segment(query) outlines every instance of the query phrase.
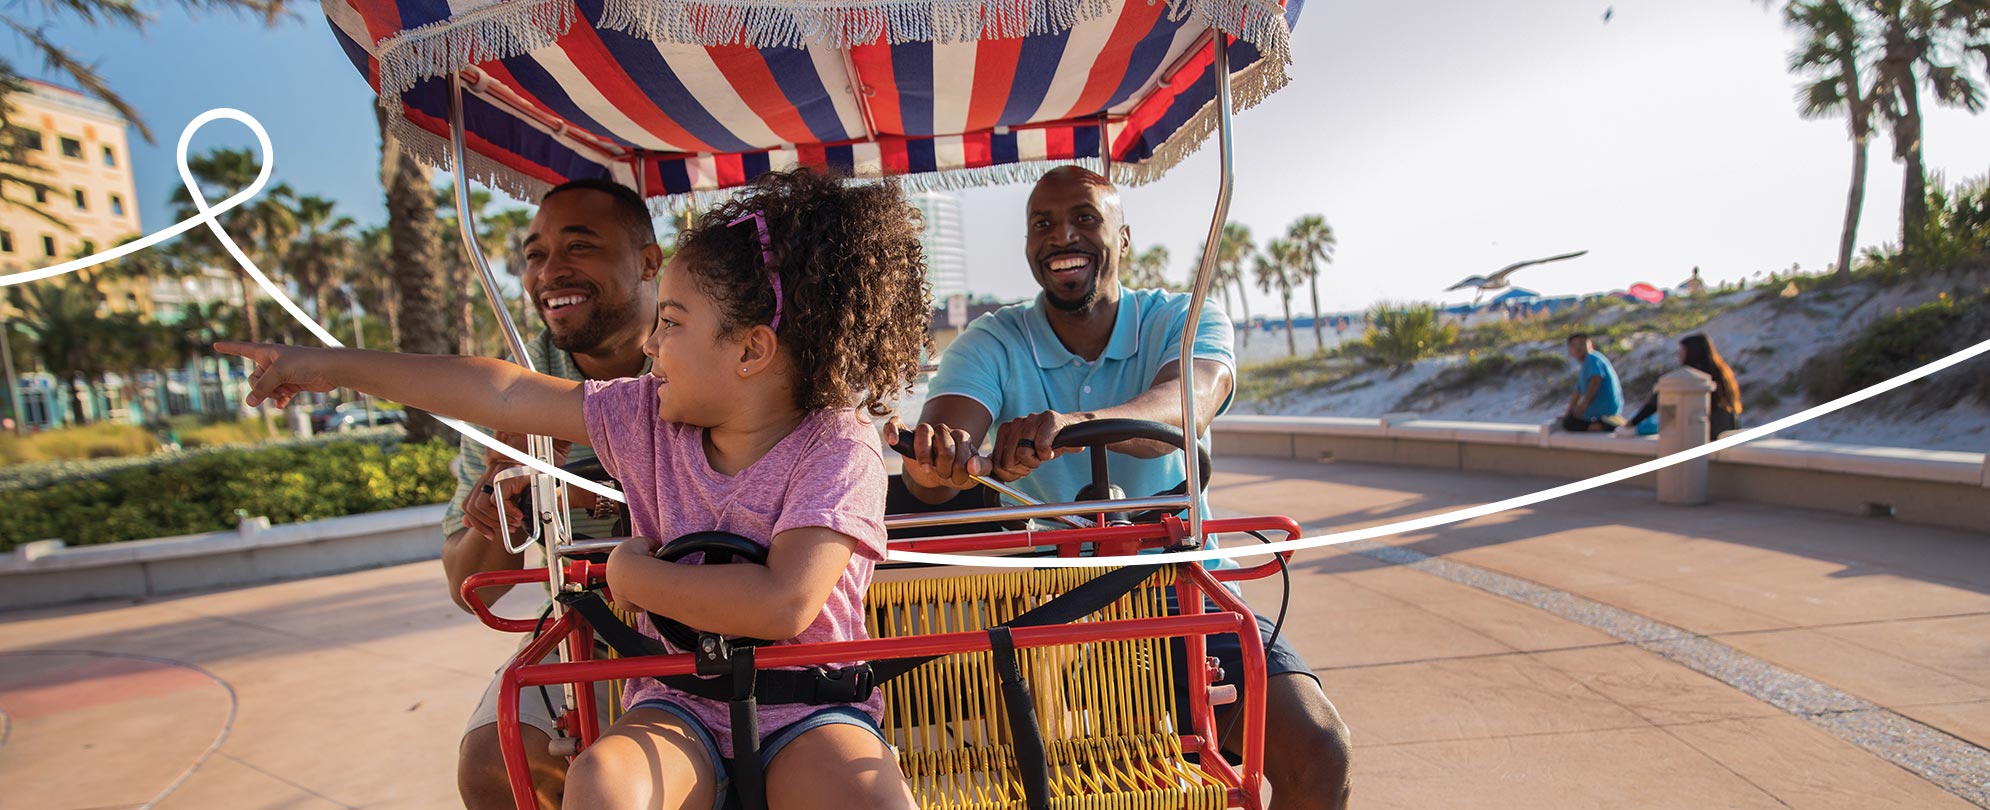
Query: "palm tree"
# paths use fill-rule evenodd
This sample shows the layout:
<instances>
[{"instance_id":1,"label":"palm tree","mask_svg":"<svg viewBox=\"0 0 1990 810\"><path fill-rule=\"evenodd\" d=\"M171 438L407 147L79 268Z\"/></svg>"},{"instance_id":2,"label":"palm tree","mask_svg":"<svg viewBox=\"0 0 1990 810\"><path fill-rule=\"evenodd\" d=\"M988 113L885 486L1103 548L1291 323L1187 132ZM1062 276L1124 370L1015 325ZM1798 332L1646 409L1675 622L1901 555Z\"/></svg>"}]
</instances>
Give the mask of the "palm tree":
<instances>
[{"instance_id":1,"label":"palm tree","mask_svg":"<svg viewBox=\"0 0 1990 810\"><path fill-rule=\"evenodd\" d=\"M95 30L108 26L141 30L153 19L138 4L123 0L65 0L11 8L0 20L13 35L17 52L23 47L39 55L48 71L66 75L76 87L114 107L150 144L155 139L140 113L109 86L93 65L50 37L51 28L72 32L81 27ZM0 148L0 177L10 182L0 183L0 206L24 209L61 225L42 205L29 200L6 197L5 188L16 183L30 190L42 183L23 179L41 171L24 149ZM177 0L176 5L188 11L229 10L252 13L270 27L289 17L288 0ZM9 61L0 58L0 128L0 145L16 146L24 130L11 119L11 96L28 90L24 78Z\"/></svg>"},{"instance_id":2,"label":"palm tree","mask_svg":"<svg viewBox=\"0 0 1990 810\"><path fill-rule=\"evenodd\" d=\"M1164 289L1170 287L1164 274L1170 259L1170 254L1166 246L1156 245L1144 251L1135 253L1130 260L1121 264L1120 282L1123 287L1135 289Z\"/></svg>"},{"instance_id":3,"label":"palm tree","mask_svg":"<svg viewBox=\"0 0 1990 810\"><path fill-rule=\"evenodd\" d=\"M286 275L313 304L312 315L329 330L327 304L331 293L343 283L351 252L353 219L336 214L336 202L314 195L306 195L296 199L296 217L299 233L289 246L283 258L283 267Z\"/></svg>"},{"instance_id":4,"label":"palm tree","mask_svg":"<svg viewBox=\"0 0 1990 810\"><path fill-rule=\"evenodd\" d=\"M62 381L69 396L73 423L80 425L88 422L79 384L92 364L91 355L101 342L93 339L98 331L98 321L104 301L102 293L93 285L78 279L53 279L32 285L18 285L8 289L11 306L21 315L23 331L31 338L35 357L48 372Z\"/></svg>"},{"instance_id":5,"label":"palm tree","mask_svg":"<svg viewBox=\"0 0 1990 810\"><path fill-rule=\"evenodd\" d=\"M1837 276L1848 279L1864 195L1867 170L1867 148L1873 127L1873 94L1861 81L1861 53L1867 46L1867 35L1853 9L1843 0L1798 0L1785 8L1785 24L1804 38L1790 55L1789 70L1808 81L1796 93L1800 116L1811 121L1844 114L1854 149L1852 177L1837 259Z\"/></svg>"},{"instance_id":6,"label":"palm tree","mask_svg":"<svg viewBox=\"0 0 1990 810\"><path fill-rule=\"evenodd\" d=\"M389 346L401 345L398 298L395 291L394 276L389 272L392 246L387 226L375 226L361 231L354 237L344 291L348 313L356 307L384 319L388 329Z\"/></svg>"},{"instance_id":7,"label":"palm tree","mask_svg":"<svg viewBox=\"0 0 1990 810\"><path fill-rule=\"evenodd\" d=\"M1278 291L1283 304L1285 333L1287 338L1289 356L1296 356L1296 339L1294 335L1290 302L1301 272L1299 268L1304 259L1298 245L1285 239L1272 239L1255 259L1255 276L1257 285L1262 292Z\"/></svg>"},{"instance_id":8,"label":"palm tree","mask_svg":"<svg viewBox=\"0 0 1990 810\"><path fill-rule=\"evenodd\" d=\"M390 252L386 267L392 275L400 308L398 321L401 326L397 348L404 353L447 354L449 347L442 321L442 295L431 171L403 152L398 141L387 129L384 109L376 108L376 119L382 134L382 185L386 193ZM444 427L426 413L410 412L407 427L409 440L419 442L443 436Z\"/></svg>"},{"instance_id":9,"label":"palm tree","mask_svg":"<svg viewBox=\"0 0 1990 810\"><path fill-rule=\"evenodd\" d=\"M1318 288L1322 264L1331 264L1337 241L1332 229L1322 215L1313 214L1301 217L1290 226L1287 237L1299 260L1295 269L1308 283L1310 288L1314 327L1317 348L1325 349Z\"/></svg>"},{"instance_id":10,"label":"palm tree","mask_svg":"<svg viewBox=\"0 0 1990 810\"><path fill-rule=\"evenodd\" d=\"M1924 80L1940 103L1976 112L1982 107L1982 92L1971 74L1968 59L1982 59L1990 70L1990 0L1863 0L1877 20L1880 49L1871 97L1877 113L1891 125L1895 159L1904 164L1901 225L1902 249L1911 256L1927 220L1927 177L1924 163L1919 88Z\"/></svg>"},{"instance_id":11,"label":"palm tree","mask_svg":"<svg viewBox=\"0 0 1990 810\"><path fill-rule=\"evenodd\" d=\"M503 247L502 257L507 274L517 280L520 286L518 303L520 319L531 312L530 292L524 288L522 277L525 269L524 250L524 241L533 218L533 211L522 208L507 208L493 213L484 218L491 244Z\"/></svg>"},{"instance_id":12,"label":"palm tree","mask_svg":"<svg viewBox=\"0 0 1990 810\"><path fill-rule=\"evenodd\" d=\"M223 214L221 224L251 261L267 273L277 269L297 233L297 216L290 204L295 195L287 184L277 184L261 197ZM205 155L189 159L188 166L208 201L218 201L251 185L260 169L259 159L247 149L218 148ZM212 263L236 267L243 309L246 313L247 338L252 342L261 339L260 321L251 303L255 298L251 277L240 267L209 232L201 228L187 237L196 247L190 248ZM199 212L184 187L175 193L175 215L183 220Z\"/></svg>"},{"instance_id":13,"label":"palm tree","mask_svg":"<svg viewBox=\"0 0 1990 810\"><path fill-rule=\"evenodd\" d=\"M1220 261L1220 249L1219 252L1219 261L1213 266L1211 286L1222 294L1224 301L1223 312L1235 322L1234 304L1231 292L1232 286L1232 272L1229 266ZM1207 254L1206 250L1198 252L1198 257L1191 267L1189 285L1193 285L1202 265L1202 257Z\"/></svg>"},{"instance_id":14,"label":"palm tree","mask_svg":"<svg viewBox=\"0 0 1990 810\"><path fill-rule=\"evenodd\" d=\"M1242 333L1247 344L1250 331L1251 316L1244 276L1244 266L1256 255L1257 250L1248 226L1230 221L1224 225L1218 249L1218 265L1226 269L1216 281L1228 281L1235 284L1242 307L1244 328ZM1226 289L1226 310L1228 302L1228 293Z\"/></svg>"},{"instance_id":15,"label":"palm tree","mask_svg":"<svg viewBox=\"0 0 1990 810\"><path fill-rule=\"evenodd\" d=\"M456 217L456 197L453 185L435 190L435 206L438 213L437 226L444 266L450 287L449 305L453 309L456 352L463 355L482 354L476 320L476 290L481 290L477 272L462 243L461 230ZM478 247L488 259L505 245L488 228L482 227L484 218L481 212L493 199L491 193L482 189L472 189L468 205Z\"/></svg>"}]
</instances>

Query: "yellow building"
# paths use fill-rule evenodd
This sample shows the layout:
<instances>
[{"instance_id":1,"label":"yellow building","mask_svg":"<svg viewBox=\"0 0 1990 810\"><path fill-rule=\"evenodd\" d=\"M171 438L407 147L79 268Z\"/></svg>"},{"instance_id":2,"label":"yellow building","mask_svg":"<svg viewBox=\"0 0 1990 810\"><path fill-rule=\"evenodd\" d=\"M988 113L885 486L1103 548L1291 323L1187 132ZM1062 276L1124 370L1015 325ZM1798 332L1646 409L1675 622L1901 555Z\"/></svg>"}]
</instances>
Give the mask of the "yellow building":
<instances>
[{"instance_id":1,"label":"yellow building","mask_svg":"<svg viewBox=\"0 0 1990 810\"><path fill-rule=\"evenodd\" d=\"M59 225L15 207L0 207L0 268L16 270L47 266L78 254L98 252L142 232L127 138L127 122L113 107L75 91L37 81L28 81L28 92L11 95L14 122L26 131L27 159L35 168L18 170L50 186L41 193L32 195L27 189L9 189L10 198L34 198L41 208L63 223ZM131 281L105 290L110 310L151 312L147 281Z\"/></svg>"}]
</instances>

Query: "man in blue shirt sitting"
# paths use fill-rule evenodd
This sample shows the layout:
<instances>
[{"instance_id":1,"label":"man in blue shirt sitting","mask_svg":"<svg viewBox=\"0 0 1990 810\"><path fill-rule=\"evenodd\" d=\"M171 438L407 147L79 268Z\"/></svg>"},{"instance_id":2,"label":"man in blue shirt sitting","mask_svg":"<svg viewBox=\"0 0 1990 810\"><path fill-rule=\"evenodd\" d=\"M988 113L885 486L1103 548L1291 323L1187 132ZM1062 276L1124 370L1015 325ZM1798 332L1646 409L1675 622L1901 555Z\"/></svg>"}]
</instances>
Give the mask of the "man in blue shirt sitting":
<instances>
[{"instance_id":1,"label":"man in blue shirt sitting","mask_svg":"<svg viewBox=\"0 0 1990 810\"><path fill-rule=\"evenodd\" d=\"M1563 416L1562 425L1565 430L1573 432L1610 431L1626 423L1621 414L1623 401L1621 385L1612 365L1604 355L1595 351L1587 334L1575 333L1567 341L1568 354L1579 363L1577 387Z\"/></svg>"},{"instance_id":2,"label":"man in blue shirt sitting","mask_svg":"<svg viewBox=\"0 0 1990 810\"><path fill-rule=\"evenodd\" d=\"M1100 418L1134 418L1181 426L1181 336L1188 323L1189 295L1158 290L1122 290L1117 279L1131 245L1115 186L1094 172L1067 165L1042 176L1028 202L1026 256L1043 293L1033 300L979 318L947 349L915 431L915 457L904 462L904 482L915 498L937 505L974 486L969 474L992 475L1041 501L1069 502L1091 478L1084 454L1052 451L1052 440L1065 426ZM1348 733L1312 671L1283 636L1268 648L1266 772L1278 808L1343 808L1349 792ZM1235 379L1231 324L1221 309L1205 308L1197 324L1193 354L1198 442L1206 443L1209 423L1229 405ZM1111 447L1110 480L1133 498L1165 492L1184 480L1183 463L1173 447L1131 440ZM1242 676L1241 652L1233 635L1209 637L1208 653L1221 659L1226 681L1235 684ZM1218 729L1230 728L1231 706L1217 712ZM976 453L993 428L995 441L987 457ZM1273 622L1260 615L1261 633L1269 637Z\"/></svg>"}]
</instances>

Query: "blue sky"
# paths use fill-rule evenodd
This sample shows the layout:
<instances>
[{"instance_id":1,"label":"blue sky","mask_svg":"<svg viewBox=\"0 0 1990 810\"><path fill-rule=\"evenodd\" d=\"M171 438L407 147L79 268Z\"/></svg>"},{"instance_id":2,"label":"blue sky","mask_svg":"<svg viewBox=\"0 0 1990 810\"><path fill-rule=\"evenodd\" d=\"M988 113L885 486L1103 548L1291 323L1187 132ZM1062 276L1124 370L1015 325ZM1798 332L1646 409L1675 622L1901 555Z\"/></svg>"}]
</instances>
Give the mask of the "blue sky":
<instances>
[{"instance_id":1,"label":"blue sky","mask_svg":"<svg viewBox=\"0 0 1990 810\"><path fill-rule=\"evenodd\" d=\"M1313 1L1295 37L1292 86L1238 119L1238 189L1231 215L1267 239L1303 213L1323 213L1341 237L1338 259L1322 285L1327 310L1354 309L1382 300L1438 300L1451 282L1522 259L1587 248L1588 257L1521 273L1518 283L1550 294L1608 290L1640 281L1674 285L1696 265L1713 281L1801 265L1821 269L1834 255L1851 159L1842 121L1799 121L1783 64L1791 40L1775 15L1746 0L1439 0L1416 4ZM243 109L265 123L277 147L276 179L332 199L363 224L384 219L371 93L334 43L313 3L303 3L297 19L274 30L230 15L163 12L145 34L67 26L53 33L89 57L147 118L158 143L133 143L141 210L148 231L170 223L166 201L179 185L172 152L183 123L213 106ZM1137 244L1167 244L1182 278L1207 227L1216 163L1206 149L1163 180L1124 195ZM963 193L971 287L1011 298L1034 291L1021 258L1023 186ZM1938 108L1928 115L1925 145L1929 166L1956 180L1990 171L1990 118ZM1860 243L1877 245L1896 232L1900 173L1882 136L1874 140ZM195 149L253 144L245 130L223 121L196 138ZM39 62L18 49L5 55L24 69ZM1276 301L1258 294L1252 308L1265 313Z\"/></svg>"}]
</instances>

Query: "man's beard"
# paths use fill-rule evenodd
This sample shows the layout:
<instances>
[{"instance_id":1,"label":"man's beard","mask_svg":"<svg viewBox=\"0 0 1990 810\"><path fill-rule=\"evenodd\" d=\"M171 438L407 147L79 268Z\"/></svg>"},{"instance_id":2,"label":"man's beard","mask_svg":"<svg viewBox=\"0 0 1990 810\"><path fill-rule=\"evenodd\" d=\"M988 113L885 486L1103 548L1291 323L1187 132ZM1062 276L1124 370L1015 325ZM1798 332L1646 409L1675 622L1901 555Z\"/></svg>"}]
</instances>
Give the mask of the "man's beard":
<instances>
[{"instance_id":1,"label":"man's beard","mask_svg":"<svg viewBox=\"0 0 1990 810\"><path fill-rule=\"evenodd\" d=\"M1064 298L1053 292L1047 258L1038 260L1038 266L1043 274L1040 281L1043 287L1045 299L1051 306L1062 311L1071 312L1083 311L1091 306L1100 296L1101 280L1106 272L1117 272L1113 267L1095 272L1090 284L1078 298ZM1102 264L1101 258L1085 253L1095 267ZM1057 255L1076 255L1074 254L1052 254Z\"/></svg>"},{"instance_id":2,"label":"man's beard","mask_svg":"<svg viewBox=\"0 0 1990 810\"><path fill-rule=\"evenodd\" d=\"M1046 289L1045 298L1048 303L1055 308L1063 311L1072 312L1082 311L1090 307L1099 298L1099 286L1095 279L1093 284L1089 286L1081 297L1076 299L1064 298Z\"/></svg>"},{"instance_id":3,"label":"man's beard","mask_svg":"<svg viewBox=\"0 0 1990 810\"><path fill-rule=\"evenodd\" d=\"M593 301L596 309L595 316L589 319L576 331L563 335L549 328L553 345L558 349L570 353L589 353L595 351L609 336L629 323L634 316L636 307L633 301L614 306L597 296Z\"/></svg>"}]
</instances>

